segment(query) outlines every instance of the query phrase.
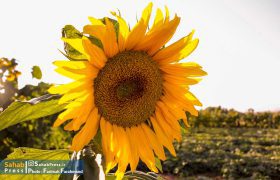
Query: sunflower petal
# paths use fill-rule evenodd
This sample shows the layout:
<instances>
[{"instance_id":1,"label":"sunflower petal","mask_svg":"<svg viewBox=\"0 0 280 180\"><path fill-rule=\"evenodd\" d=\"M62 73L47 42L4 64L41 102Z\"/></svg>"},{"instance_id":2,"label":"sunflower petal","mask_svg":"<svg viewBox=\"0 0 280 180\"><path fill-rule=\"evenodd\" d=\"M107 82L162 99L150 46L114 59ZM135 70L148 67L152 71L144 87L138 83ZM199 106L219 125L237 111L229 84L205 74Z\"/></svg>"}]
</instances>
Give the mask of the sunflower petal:
<instances>
[{"instance_id":1,"label":"sunflower petal","mask_svg":"<svg viewBox=\"0 0 280 180\"><path fill-rule=\"evenodd\" d=\"M176 76L191 77L197 77L207 75L207 73L200 68L202 67L196 66L192 66L187 64L189 63L178 63L174 64L168 64L164 66L160 66L160 69L164 72L170 75Z\"/></svg>"},{"instance_id":2,"label":"sunflower petal","mask_svg":"<svg viewBox=\"0 0 280 180\"><path fill-rule=\"evenodd\" d=\"M141 50L148 51L148 54L152 56L155 52L156 52L165 44L171 39L176 30L178 25L179 25L180 19L179 17L175 16L175 18L171 21L166 23L161 27L156 30L152 31L153 32L148 32L144 39L143 39L141 43L134 48L137 50Z\"/></svg>"},{"instance_id":3,"label":"sunflower petal","mask_svg":"<svg viewBox=\"0 0 280 180\"><path fill-rule=\"evenodd\" d=\"M136 138L134 142L134 143L138 145L138 150L141 160L146 164L149 169L155 172L159 172L158 171L155 165L155 158L151 148L150 148L144 133L141 127L139 126L135 127L131 127L132 133L134 133L138 138L138 143Z\"/></svg>"},{"instance_id":4,"label":"sunflower petal","mask_svg":"<svg viewBox=\"0 0 280 180\"><path fill-rule=\"evenodd\" d=\"M172 143L173 142L169 140L163 131L160 127L158 123L154 118L155 117L150 117L150 119L152 123L153 127L155 131L155 133L158 138L159 142L165 146L173 156L176 156L176 153Z\"/></svg>"},{"instance_id":5,"label":"sunflower petal","mask_svg":"<svg viewBox=\"0 0 280 180\"><path fill-rule=\"evenodd\" d=\"M113 57L115 55L119 52L117 41L115 29L113 23L107 18L105 18L106 26L106 33L102 40L101 38L101 40L104 48L105 53L107 56L108 57Z\"/></svg>"},{"instance_id":6,"label":"sunflower petal","mask_svg":"<svg viewBox=\"0 0 280 180\"><path fill-rule=\"evenodd\" d=\"M49 93L54 94L64 94L70 91L71 90L78 90L88 88L93 86L93 84L92 80L77 80L79 81L74 81L70 83L66 84L58 85L59 86L54 86L54 85L49 88L48 91Z\"/></svg>"},{"instance_id":7,"label":"sunflower petal","mask_svg":"<svg viewBox=\"0 0 280 180\"><path fill-rule=\"evenodd\" d=\"M193 30L190 34L184 37L172 44L167 47L162 49L153 56L153 58L154 60L159 62L160 60L173 56L174 54L178 54L184 47L188 45L188 44L192 39L193 35L195 31Z\"/></svg>"},{"instance_id":8,"label":"sunflower petal","mask_svg":"<svg viewBox=\"0 0 280 180\"><path fill-rule=\"evenodd\" d=\"M158 61L160 65L161 64L166 64L171 63L176 61L180 61L180 60L185 58L191 54L196 48L199 42L199 40L197 39L195 39L189 43L182 49L176 54L174 54L174 55Z\"/></svg>"},{"instance_id":9,"label":"sunflower petal","mask_svg":"<svg viewBox=\"0 0 280 180\"><path fill-rule=\"evenodd\" d=\"M100 20L93 17L88 17L88 19L91 23L93 25L104 26L103 22Z\"/></svg>"},{"instance_id":10,"label":"sunflower petal","mask_svg":"<svg viewBox=\"0 0 280 180\"><path fill-rule=\"evenodd\" d=\"M94 96L90 95L85 102L83 106L83 111L80 111L77 117L78 118L73 119L73 130L75 131L81 128L80 127L80 126L85 123L87 119L90 114L91 110L95 108L94 101L93 102L93 97Z\"/></svg>"},{"instance_id":11,"label":"sunflower petal","mask_svg":"<svg viewBox=\"0 0 280 180\"><path fill-rule=\"evenodd\" d=\"M118 133L119 144L121 151L120 156L120 160L118 162L118 168L117 172L116 173L118 177L119 173L124 173L129 163L129 161L131 158L130 142L129 141L127 135L125 131L122 127L117 126L117 130L118 129L116 133Z\"/></svg>"},{"instance_id":12,"label":"sunflower petal","mask_svg":"<svg viewBox=\"0 0 280 180\"><path fill-rule=\"evenodd\" d=\"M158 8L156 14L153 25L150 31L148 32L152 32L158 28L159 28L163 25L164 21L164 17L162 12L161 9Z\"/></svg>"},{"instance_id":13,"label":"sunflower petal","mask_svg":"<svg viewBox=\"0 0 280 180\"><path fill-rule=\"evenodd\" d=\"M178 122L179 119L176 119L176 116L173 116L173 114L169 112L169 110L165 105L163 102L159 101L158 102L157 104L159 108L164 116L166 121L175 131L180 132L181 130L180 126Z\"/></svg>"},{"instance_id":14,"label":"sunflower petal","mask_svg":"<svg viewBox=\"0 0 280 180\"><path fill-rule=\"evenodd\" d=\"M155 118L157 121L159 125L164 131L168 138L171 140L174 138L179 141L181 140L180 128L179 131L174 130L170 124L168 124L168 123L165 116L163 115L158 106L157 105L155 112L156 118Z\"/></svg>"},{"instance_id":15,"label":"sunflower petal","mask_svg":"<svg viewBox=\"0 0 280 180\"><path fill-rule=\"evenodd\" d=\"M134 48L137 44L138 43L144 38L146 30L148 26L151 13L153 4L151 3L149 3L147 7L143 10L142 16L139 22L137 23L129 34L127 40L125 44L126 50L130 50Z\"/></svg>"},{"instance_id":16,"label":"sunflower petal","mask_svg":"<svg viewBox=\"0 0 280 180\"><path fill-rule=\"evenodd\" d=\"M125 20L120 16L116 15L116 13L111 13L116 17L117 17L118 22L119 26L118 42L119 51L121 52L125 50L125 43L127 39L129 32L129 28Z\"/></svg>"},{"instance_id":17,"label":"sunflower petal","mask_svg":"<svg viewBox=\"0 0 280 180\"><path fill-rule=\"evenodd\" d=\"M53 127L57 127L59 126L66 121L72 119L74 116L75 118L75 116L78 111L78 109L70 108L68 109L67 109L59 115L55 122L54 121Z\"/></svg>"},{"instance_id":18,"label":"sunflower petal","mask_svg":"<svg viewBox=\"0 0 280 180\"><path fill-rule=\"evenodd\" d=\"M77 152L77 151L81 150L84 146L88 144L90 141L95 135L98 129L99 121L100 116L98 115L98 111L96 107L95 109L93 109L88 118L83 128L77 133L73 139L71 149Z\"/></svg>"},{"instance_id":19,"label":"sunflower petal","mask_svg":"<svg viewBox=\"0 0 280 180\"><path fill-rule=\"evenodd\" d=\"M56 72L60 74L75 80L77 80L85 78L92 79L96 77L99 71L92 66L90 65L89 64L86 68L82 69L73 69L65 66L61 67L55 69Z\"/></svg>"},{"instance_id":20,"label":"sunflower petal","mask_svg":"<svg viewBox=\"0 0 280 180\"><path fill-rule=\"evenodd\" d=\"M114 155L113 151L110 150L110 145L111 141L110 137L112 129L111 126L108 126L109 122L107 122L102 116L100 122L100 127L102 135L102 148L103 152L105 155L106 173L108 173L110 169L114 167L116 165L116 161L114 159Z\"/></svg>"},{"instance_id":21,"label":"sunflower petal","mask_svg":"<svg viewBox=\"0 0 280 180\"><path fill-rule=\"evenodd\" d=\"M84 96L90 96L90 95L92 92L92 90L84 89L86 90L81 91L77 91L69 93L64 94L61 98L60 98L58 103L61 104L63 104L67 102L78 98Z\"/></svg>"},{"instance_id":22,"label":"sunflower petal","mask_svg":"<svg viewBox=\"0 0 280 180\"><path fill-rule=\"evenodd\" d=\"M104 37L106 32L106 28L104 24L102 22L102 25L87 25L83 27L83 33L88 34L92 36L97 38L98 39L102 41Z\"/></svg>"},{"instance_id":23,"label":"sunflower petal","mask_svg":"<svg viewBox=\"0 0 280 180\"><path fill-rule=\"evenodd\" d=\"M153 149L155 153L161 160L165 160L166 158L162 144L160 144L155 134L146 124L142 123L141 126L149 142L149 144Z\"/></svg>"},{"instance_id":24,"label":"sunflower petal","mask_svg":"<svg viewBox=\"0 0 280 180\"><path fill-rule=\"evenodd\" d=\"M107 58L103 51L103 50L96 46L97 45L92 44L90 40L86 38L83 38L83 44L85 51L89 56L89 62L95 66L95 67L99 69L103 68L107 60Z\"/></svg>"},{"instance_id":25,"label":"sunflower petal","mask_svg":"<svg viewBox=\"0 0 280 180\"><path fill-rule=\"evenodd\" d=\"M82 40L80 38L70 39L66 38L62 38L63 41L71 46L78 51L83 54L85 54L84 49L82 45Z\"/></svg>"},{"instance_id":26,"label":"sunflower petal","mask_svg":"<svg viewBox=\"0 0 280 180\"><path fill-rule=\"evenodd\" d=\"M135 139L138 139L134 137L136 135L132 133L130 128L127 128L126 131L130 142L131 148L131 158L130 163L131 171L135 171L139 161L139 156L137 147L135 146L133 142L135 142Z\"/></svg>"}]
</instances>

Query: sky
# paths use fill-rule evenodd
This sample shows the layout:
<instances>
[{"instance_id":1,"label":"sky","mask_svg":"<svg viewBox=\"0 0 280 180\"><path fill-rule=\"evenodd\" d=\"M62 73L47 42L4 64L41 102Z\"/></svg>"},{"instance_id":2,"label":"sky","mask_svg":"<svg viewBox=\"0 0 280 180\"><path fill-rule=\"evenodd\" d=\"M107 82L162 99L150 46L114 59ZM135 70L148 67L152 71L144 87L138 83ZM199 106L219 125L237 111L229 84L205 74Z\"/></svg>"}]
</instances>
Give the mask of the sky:
<instances>
[{"instance_id":1,"label":"sky","mask_svg":"<svg viewBox=\"0 0 280 180\"><path fill-rule=\"evenodd\" d=\"M252 108L259 111L280 109L280 85L279 81L280 75L280 1L275 0L173 0L159 0L154 2L154 13L157 8L163 8L167 4L173 16L176 12L181 18L181 22L171 43L188 34L192 29L196 30L195 36L201 40L195 52L183 61L193 61L201 64L208 73L208 76L204 77L200 84L191 87L191 91L201 100L205 108L209 106L221 106L242 111ZM59 84L69 82L69 80L55 73L52 61L65 59L57 49L63 50L63 43L60 39L63 26L70 23L80 30L85 25L89 23L87 17L92 16L99 18L110 15L110 11L120 10L123 17L133 26L136 22L136 17L140 17L142 10L150 1L142 0L78 0L41 1L35 0L11 0L7 1L0 1L0 57L15 58L20 63L18 68L23 74L19 79L20 86L27 84L38 84L38 80L32 79L31 72L32 66L39 65L43 73L42 81Z\"/></svg>"}]
</instances>

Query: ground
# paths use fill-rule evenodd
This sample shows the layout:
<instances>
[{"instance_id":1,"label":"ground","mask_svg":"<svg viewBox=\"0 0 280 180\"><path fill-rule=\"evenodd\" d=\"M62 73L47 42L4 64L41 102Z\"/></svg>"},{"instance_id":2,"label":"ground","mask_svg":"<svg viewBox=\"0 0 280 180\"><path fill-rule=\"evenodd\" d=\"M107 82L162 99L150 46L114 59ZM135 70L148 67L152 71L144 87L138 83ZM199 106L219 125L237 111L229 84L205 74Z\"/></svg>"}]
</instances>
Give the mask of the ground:
<instances>
[{"instance_id":1,"label":"ground","mask_svg":"<svg viewBox=\"0 0 280 180\"><path fill-rule=\"evenodd\" d=\"M164 174L168 174L168 178L191 179L280 179L280 129L274 129L242 128L194 128L187 130L189 131L185 134L181 143L175 143L175 147L177 151L177 157L168 156L168 160L163 163Z\"/></svg>"}]
</instances>

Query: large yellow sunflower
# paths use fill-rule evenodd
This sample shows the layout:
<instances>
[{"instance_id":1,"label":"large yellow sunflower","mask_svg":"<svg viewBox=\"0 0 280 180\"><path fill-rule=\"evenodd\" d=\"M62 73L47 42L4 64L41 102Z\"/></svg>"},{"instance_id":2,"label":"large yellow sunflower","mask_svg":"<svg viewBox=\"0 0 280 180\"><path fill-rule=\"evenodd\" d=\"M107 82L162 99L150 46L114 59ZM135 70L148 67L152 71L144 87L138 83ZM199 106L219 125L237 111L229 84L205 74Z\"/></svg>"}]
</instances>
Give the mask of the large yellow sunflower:
<instances>
[{"instance_id":1,"label":"large yellow sunflower","mask_svg":"<svg viewBox=\"0 0 280 180\"><path fill-rule=\"evenodd\" d=\"M193 62L184 63L179 61L190 55L198 45L198 39L193 39L193 32L167 47L164 46L173 36L180 21L177 15L171 20L167 7L165 17L160 9L157 9L155 19L151 27L147 31L152 8L152 2L144 10L140 19L131 30L123 18L119 15L112 13L116 17L117 29L112 20L107 18L103 21L92 17L88 18L92 24L84 26L84 37L80 39L62 39L67 43L85 56L87 60L75 61L55 61L54 63L57 67L56 72L75 80L71 83L50 88L49 92L55 94L63 94L60 103L68 103L65 111L60 114L54 124L55 128L70 119L64 130L77 131L72 143L72 149L77 152L90 142L100 128L102 136L102 148L105 158L107 172L118 164L117 177L121 178L129 164L132 171L135 170L140 159L154 172L158 171L155 165L155 157L165 161L164 147L168 149L172 155L176 155L172 143L174 139L180 142L181 134L179 120L182 119L187 124L185 113L187 111L194 115L198 113L194 106L201 106L200 102L189 90L189 86L199 82L198 77L206 74L199 65ZM98 46L88 38L93 36L101 42L103 46Z\"/></svg>"}]
</instances>

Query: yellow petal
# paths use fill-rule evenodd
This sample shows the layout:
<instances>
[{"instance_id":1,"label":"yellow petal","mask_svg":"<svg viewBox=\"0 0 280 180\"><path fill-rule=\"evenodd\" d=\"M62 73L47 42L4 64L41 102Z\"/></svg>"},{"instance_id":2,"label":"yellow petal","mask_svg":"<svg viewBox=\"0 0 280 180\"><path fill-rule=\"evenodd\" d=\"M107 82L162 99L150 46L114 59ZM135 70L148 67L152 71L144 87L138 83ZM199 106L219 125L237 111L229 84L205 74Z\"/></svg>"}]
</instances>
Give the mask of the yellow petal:
<instances>
[{"instance_id":1,"label":"yellow petal","mask_svg":"<svg viewBox=\"0 0 280 180\"><path fill-rule=\"evenodd\" d=\"M83 128L77 133L73 139L71 149L77 152L77 151L81 150L84 146L88 144L90 141L95 135L97 131L99 126L99 122L100 116L98 115L98 111L96 107L95 109L93 109L88 118Z\"/></svg>"},{"instance_id":2,"label":"yellow petal","mask_svg":"<svg viewBox=\"0 0 280 180\"><path fill-rule=\"evenodd\" d=\"M66 121L73 118L74 116L75 118L75 116L78 111L78 110L76 107L75 109L73 108L70 109L70 108L66 110L60 114L54 123L53 127L57 127L59 126Z\"/></svg>"},{"instance_id":3,"label":"yellow petal","mask_svg":"<svg viewBox=\"0 0 280 180\"><path fill-rule=\"evenodd\" d=\"M130 163L131 171L135 171L138 164L139 160L138 148L136 147L134 143L136 141L134 140L138 138L134 136L136 135L132 133L130 128L126 128L126 131L130 142L131 150L131 158Z\"/></svg>"},{"instance_id":4,"label":"yellow petal","mask_svg":"<svg viewBox=\"0 0 280 180\"><path fill-rule=\"evenodd\" d=\"M118 143L121 148L120 159L118 162L118 169L116 173L118 174L118 172L125 172L126 169L131 158L130 142L129 141L127 135L125 131L122 127L117 126L117 130L118 129L116 133L117 133L119 138L118 137L119 142L120 143Z\"/></svg>"},{"instance_id":5,"label":"yellow petal","mask_svg":"<svg viewBox=\"0 0 280 180\"><path fill-rule=\"evenodd\" d=\"M129 33L129 28L125 20L121 17L117 15L115 14L117 13L111 13L116 17L117 17L118 22L119 26L118 42L119 51L121 52L125 50L125 43Z\"/></svg>"},{"instance_id":6,"label":"yellow petal","mask_svg":"<svg viewBox=\"0 0 280 180\"><path fill-rule=\"evenodd\" d=\"M71 46L78 51L83 54L85 54L84 49L82 44L82 40L80 38L70 39L66 38L62 38L63 41Z\"/></svg>"},{"instance_id":7,"label":"yellow petal","mask_svg":"<svg viewBox=\"0 0 280 180\"><path fill-rule=\"evenodd\" d=\"M64 126L64 130L68 131L72 131L73 129L73 121L71 121L66 125Z\"/></svg>"},{"instance_id":8,"label":"yellow petal","mask_svg":"<svg viewBox=\"0 0 280 180\"><path fill-rule=\"evenodd\" d=\"M89 62L85 61L76 61L62 60L59 60L55 61L52 63L58 67L66 67L72 69L80 69L91 68L91 64Z\"/></svg>"},{"instance_id":9,"label":"yellow petal","mask_svg":"<svg viewBox=\"0 0 280 180\"><path fill-rule=\"evenodd\" d=\"M171 128L173 127L169 124L168 123L165 116L163 116L162 111L161 112L159 108L157 105L155 112L155 119L156 119L158 123L161 128L162 129L163 129L167 137L171 140L175 139L179 141L181 140L180 128L179 127L179 131L173 130L176 128Z\"/></svg>"},{"instance_id":10,"label":"yellow petal","mask_svg":"<svg viewBox=\"0 0 280 180\"><path fill-rule=\"evenodd\" d=\"M93 17L88 17L88 18L92 25L97 25L104 26L103 22L100 20Z\"/></svg>"},{"instance_id":11,"label":"yellow petal","mask_svg":"<svg viewBox=\"0 0 280 180\"><path fill-rule=\"evenodd\" d=\"M87 25L83 27L83 33L88 34L92 36L97 38L98 39L102 41L104 37L106 32L106 28L104 24L100 25Z\"/></svg>"},{"instance_id":12,"label":"yellow petal","mask_svg":"<svg viewBox=\"0 0 280 180\"><path fill-rule=\"evenodd\" d=\"M60 114L59 115L53 126L53 127L57 127L59 126L66 121L70 119L76 118L79 113L79 112L83 111L84 107L84 105L86 105L88 97L89 96L84 96L84 97L76 99L76 100L68 104L65 108L68 108L65 111ZM80 103L77 106L76 103L78 102ZM75 104L75 106L72 105ZM82 101L80 102L78 101Z\"/></svg>"},{"instance_id":13,"label":"yellow petal","mask_svg":"<svg viewBox=\"0 0 280 180\"><path fill-rule=\"evenodd\" d=\"M149 144L153 149L155 153L161 160L165 160L166 158L162 144L160 144L158 139L157 138L155 134L151 129L152 128L148 127L145 123L142 123L141 126L149 142Z\"/></svg>"},{"instance_id":14,"label":"yellow petal","mask_svg":"<svg viewBox=\"0 0 280 180\"><path fill-rule=\"evenodd\" d=\"M199 40L197 39L195 39L192 41L179 52L178 53L173 55L173 56L163 59L159 61L159 64L165 64L170 63L176 61L180 61L180 60L185 58L191 54L196 48L199 42Z\"/></svg>"},{"instance_id":15,"label":"yellow petal","mask_svg":"<svg viewBox=\"0 0 280 180\"><path fill-rule=\"evenodd\" d=\"M148 26L153 4L151 3L149 3L147 7L143 10L142 16L138 23L137 23L129 34L126 43L126 50L130 50L132 49L144 38L146 30Z\"/></svg>"},{"instance_id":16,"label":"yellow petal","mask_svg":"<svg viewBox=\"0 0 280 180\"><path fill-rule=\"evenodd\" d=\"M195 31L193 30L190 34L185 37L184 37L172 44L167 47L162 49L153 56L153 58L154 60L159 62L160 60L173 56L174 54L178 54L192 39L193 35Z\"/></svg>"},{"instance_id":17,"label":"yellow petal","mask_svg":"<svg viewBox=\"0 0 280 180\"><path fill-rule=\"evenodd\" d=\"M138 141L134 141L135 145L137 144L139 154L142 161L146 164L149 169L155 172L159 172L158 171L155 165L155 160L154 155L148 143L144 133L141 127L137 126L138 127L131 127L131 131L138 137Z\"/></svg>"},{"instance_id":18,"label":"yellow petal","mask_svg":"<svg viewBox=\"0 0 280 180\"><path fill-rule=\"evenodd\" d=\"M184 118L182 119L183 121L187 128L188 126L188 128L191 127L188 122L187 119L188 118Z\"/></svg>"},{"instance_id":19,"label":"yellow petal","mask_svg":"<svg viewBox=\"0 0 280 180\"><path fill-rule=\"evenodd\" d=\"M161 128L158 123L155 119L154 117L150 117L150 119L152 123L154 129L157 137L161 144L163 144L169 151L173 156L176 156L176 153L172 143L173 142L169 140Z\"/></svg>"},{"instance_id":20,"label":"yellow petal","mask_svg":"<svg viewBox=\"0 0 280 180\"><path fill-rule=\"evenodd\" d=\"M84 107L82 111L79 112L77 118L73 119L73 130L75 131L79 129L81 125L85 123L87 119L90 114L90 113L95 107L93 99L93 95L90 95L84 103L83 107Z\"/></svg>"},{"instance_id":21,"label":"yellow petal","mask_svg":"<svg viewBox=\"0 0 280 180\"><path fill-rule=\"evenodd\" d=\"M156 14L153 25L150 31L148 32L152 32L158 28L159 28L163 25L164 21L163 13L162 13L161 9L158 8Z\"/></svg>"},{"instance_id":22,"label":"yellow petal","mask_svg":"<svg viewBox=\"0 0 280 180\"><path fill-rule=\"evenodd\" d=\"M185 97L195 105L198 106L202 106L202 104L195 95L188 91L185 95Z\"/></svg>"},{"instance_id":23,"label":"yellow petal","mask_svg":"<svg viewBox=\"0 0 280 180\"><path fill-rule=\"evenodd\" d=\"M187 65L189 63L177 63L175 64L168 64L164 66L160 66L160 69L166 73L170 75L176 76L191 77L197 77L207 75L207 73L200 68L202 67Z\"/></svg>"},{"instance_id":24,"label":"yellow petal","mask_svg":"<svg viewBox=\"0 0 280 180\"><path fill-rule=\"evenodd\" d=\"M169 10L167 6L165 6L166 15L165 16L165 22L169 21L169 19L170 15Z\"/></svg>"},{"instance_id":25,"label":"yellow petal","mask_svg":"<svg viewBox=\"0 0 280 180\"><path fill-rule=\"evenodd\" d=\"M106 124L105 126L106 122L105 120L101 115L100 122L100 128L102 136L102 147L103 151L106 151L107 153L108 149L108 142L107 144L108 138L108 134L106 128ZM106 156L105 157L106 159Z\"/></svg>"},{"instance_id":26,"label":"yellow petal","mask_svg":"<svg viewBox=\"0 0 280 180\"><path fill-rule=\"evenodd\" d=\"M87 68L79 69L73 69L65 66L61 67L55 69L56 72L60 74L75 80L77 80L85 78L92 79L96 77L99 71L99 70L95 68L91 65L89 65L85 67Z\"/></svg>"},{"instance_id":27,"label":"yellow petal","mask_svg":"<svg viewBox=\"0 0 280 180\"><path fill-rule=\"evenodd\" d=\"M76 91L64 94L61 98L60 98L58 103L61 104L62 104L77 98L80 97L85 96L89 96L93 94L90 94L94 92L91 90L86 89L82 91Z\"/></svg>"},{"instance_id":28,"label":"yellow petal","mask_svg":"<svg viewBox=\"0 0 280 180\"><path fill-rule=\"evenodd\" d=\"M83 44L85 51L89 56L89 62L95 66L96 68L101 69L103 68L107 60L107 58L104 53L103 50L96 46L97 45L92 44L90 40L86 38L83 38Z\"/></svg>"},{"instance_id":29,"label":"yellow petal","mask_svg":"<svg viewBox=\"0 0 280 180\"><path fill-rule=\"evenodd\" d=\"M124 172L118 171L116 173L116 180L122 180L124 176Z\"/></svg>"},{"instance_id":30,"label":"yellow petal","mask_svg":"<svg viewBox=\"0 0 280 180\"><path fill-rule=\"evenodd\" d=\"M105 18L106 26L106 32L105 37L101 40L104 48L104 51L107 57L112 57L118 53L119 51L117 41L115 29L113 23L107 18Z\"/></svg>"},{"instance_id":31,"label":"yellow petal","mask_svg":"<svg viewBox=\"0 0 280 180\"><path fill-rule=\"evenodd\" d=\"M109 150L112 152L116 152L117 150L113 141L114 140L113 125L112 126L110 122L107 122L106 124L106 128L109 134L108 135L109 146Z\"/></svg>"},{"instance_id":32,"label":"yellow petal","mask_svg":"<svg viewBox=\"0 0 280 180\"><path fill-rule=\"evenodd\" d=\"M174 117L173 114L169 112L169 108L165 106L165 104L163 102L159 101L158 100L157 105L161 111L166 121L172 128L174 130L178 132L182 131L181 130L180 126L178 122L179 118L178 120L175 115Z\"/></svg>"},{"instance_id":33,"label":"yellow petal","mask_svg":"<svg viewBox=\"0 0 280 180\"><path fill-rule=\"evenodd\" d=\"M181 86L189 85L193 85L198 83L202 80L199 78L190 77L186 78L188 77L183 77L171 75L165 74L163 77L164 80L168 83L176 85L183 85Z\"/></svg>"},{"instance_id":34,"label":"yellow petal","mask_svg":"<svg viewBox=\"0 0 280 180\"><path fill-rule=\"evenodd\" d=\"M179 97L169 90L168 90L166 94L165 92L165 96L168 100L169 101L173 102L175 105L177 102L178 106L181 106L183 110L190 112L192 115L196 116L198 115L198 111L194 108L193 104L190 103L184 100L183 99L182 101L183 97Z\"/></svg>"},{"instance_id":35,"label":"yellow petal","mask_svg":"<svg viewBox=\"0 0 280 180\"><path fill-rule=\"evenodd\" d=\"M107 123L108 123L102 116L100 122L100 127L102 135L102 148L103 152L105 155L106 173L108 173L111 168L113 168L116 164L115 160L114 162L114 157L113 153L110 149L110 140L111 128L110 130L111 125L108 129L107 127L108 127Z\"/></svg>"},{"instance_id":36,"label":"yellow petal","mask_svg":"<svg viewBox=\"0 0 280 180\"><path fill-rule=\"evenodd\" d=\"M134 48L137 50L141 50L148 51L148 54L152 56L155 52L156 52L165 44L170 40L175 32L178 25L179 25L180 19L179 17L175 16L175 18L171 21L166 23L161 27L160 27L156 30L155 30L150 33L149 31L147 34L141 42Z\"/></svg>"},{"instance_id":37,"label":"yellow petal","mask_svg":"<svg viewBox=\"0 0 280 180\"><path fill-rule=\"evenodd\" d=\"M55 86L51 86L48 90L49 93L54 94L64 94L70 91L71 90L75 90L77 91L91 87L93 87L93 81L91 80L79 80L66 84Z\"/></svg>"},{"instance_id":38,"label":"yellow petal","mask_svg":"<svg viewBox=\"0 0 280 180\"><path fill-rule=\"evenodd\" d=\"M162 96L161 98L161 102L163 102L168 109L171 114L175 117L177 118L177 120L181 119L186 118L186 115L184 110L183 112L183 107L181 110L177 103L175 104L174 105L172 101L168 101L165 96Z\"/></svg>"}]
</instances>

